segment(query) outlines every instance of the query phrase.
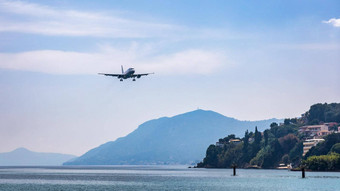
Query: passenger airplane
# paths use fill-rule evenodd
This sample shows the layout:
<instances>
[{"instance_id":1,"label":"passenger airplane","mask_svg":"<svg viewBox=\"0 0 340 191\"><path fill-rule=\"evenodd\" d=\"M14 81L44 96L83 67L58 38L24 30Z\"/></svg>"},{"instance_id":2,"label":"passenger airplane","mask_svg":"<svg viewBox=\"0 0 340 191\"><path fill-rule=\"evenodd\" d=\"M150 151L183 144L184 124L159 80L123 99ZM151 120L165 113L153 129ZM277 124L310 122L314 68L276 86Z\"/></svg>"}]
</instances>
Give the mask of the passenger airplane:
<instances>
[{"instance_id":1,"label":"passenger airplane","mask_svg":"<svg viewBox=\"0 0 340 191\"><path fill-rule=\"evenodd\" d=\"M133 81L136 81L135 77L136 78L140 78L142 76L146 76L150 74L155 74L153 73L147 73L139 74L135 74L135 72L134 68L130 68L124 72L123 66L121 66L122 74L113 74L99 73L97 74L102 75L116 77L122 81L123 81L123 79L133 78Z\"/></svg>"}]
</instances>

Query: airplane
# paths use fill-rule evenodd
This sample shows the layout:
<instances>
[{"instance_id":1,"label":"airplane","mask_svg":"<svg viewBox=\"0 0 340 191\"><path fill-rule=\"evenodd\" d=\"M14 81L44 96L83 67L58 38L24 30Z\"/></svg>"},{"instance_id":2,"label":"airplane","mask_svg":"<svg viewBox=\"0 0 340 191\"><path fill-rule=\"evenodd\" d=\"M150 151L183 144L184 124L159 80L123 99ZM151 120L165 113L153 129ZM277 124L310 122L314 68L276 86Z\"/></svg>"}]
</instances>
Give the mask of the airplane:
<instances>
[{"instance_id":1,"label":"airplane","mask_svg":"<svg viewBox=\"0 0 340 191\"><path fill-rule=\"evenodd\" d=\"M135 72L134 68L130 68L124 72L123 66L121 66L122 73L120 74L111 74L103 73L99 73L97 74L102 75L116 77L122 81L123 81L123 79L133 78L133 81L136 81L136 78L140 78L142 76L146 76L150 74L155 74L153 73L147 73L139 74L135 74Z\"/></svg>"}]
</instances>

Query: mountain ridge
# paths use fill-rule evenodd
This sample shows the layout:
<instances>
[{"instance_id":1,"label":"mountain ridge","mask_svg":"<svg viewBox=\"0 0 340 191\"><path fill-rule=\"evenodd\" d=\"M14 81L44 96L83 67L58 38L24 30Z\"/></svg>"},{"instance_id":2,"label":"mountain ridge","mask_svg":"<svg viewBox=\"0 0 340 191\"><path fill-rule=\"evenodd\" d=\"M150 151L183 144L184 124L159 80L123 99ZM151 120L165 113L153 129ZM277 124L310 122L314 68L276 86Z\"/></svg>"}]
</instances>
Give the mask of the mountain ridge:
<instances>
[{"instance_id":1,"label":"mountain ridge","mask_svg":"<svg viewBox=\"0 0 340 191\"><path fill-rule=\"evenodd\" d=\"M58 165L62 165L64 161L65 162L70 160L76 158L77 156L67 154L53 153L47 152L49 153L41 152L35 152L22 147L20 147L12 151L0 153L0 166L31 166L35 165L38 166L53 165L57 166Z\"/></svg>"},{"instance_id":2,"label":"mountain ridge","mask_svg":"<svg viewBox=\"0 0 340 191\"><path fill-rule=\"evenodd\" d=\"M147 121L138 126L138 128L126 136L119 138L114 141L110 141L90 150L83 155L73 161L66 162L64 165L100 165L123 164L184 164L193 163L198 160L200 160L205 153L206 145L213 143L217 138L229 133L233 133L240 137L247 129L255 128L255 126L259 126L259 129L263 129L268 128L271 122L278 122L281 120L273 119L258 121L240 121L234 118L228 117L216 112L209 110L203 110L199 109L190 112L184 113L170 117L163 117Z\"/></svg>"}]
</instances>

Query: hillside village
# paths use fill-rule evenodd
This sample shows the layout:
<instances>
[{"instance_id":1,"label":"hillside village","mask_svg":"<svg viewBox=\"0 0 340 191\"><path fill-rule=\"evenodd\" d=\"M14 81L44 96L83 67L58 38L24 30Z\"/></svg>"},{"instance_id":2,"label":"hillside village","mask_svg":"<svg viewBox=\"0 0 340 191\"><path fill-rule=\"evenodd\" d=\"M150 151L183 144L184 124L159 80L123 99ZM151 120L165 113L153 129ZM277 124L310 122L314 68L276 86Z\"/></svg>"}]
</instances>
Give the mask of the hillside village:
<instances>
[{"instance_id":1,"label":"hillside village","mask_svg":"<svg viewBox=\"0 0 340 191\"><path fill-rule=\"evenodd\" d=\"M320 125L311 125L299 127L299 133L304 135L306 137L303 143L303 156L305 156L308 151L319 143L325 141L323 138L325 136L329 135L333 133L340 133L340 125L336 122L331 122L329 123L324 123Z\"/></svg>"},{"instance_id":2,"label":"hillside village","mask_svg":"<svg viewBox=\"0 0 340 191\"><path fill-rule=\"evenodd\" d=\"M299 133L303 135L305 139L303 143L303 152L302 156L306 156L305 155L312 147L317 145L320 142L326 141L322 138L325 136L334 133L340 133L340 124L335 122L330 122L332 123L324 123L320 125L311 125L303 126L299 127ZM234 138L236 139L230 139L229 142L230 143L237 145L243 142L242 141L242 140L238 138ZM225 143L222 139L221 141L216 142L215 146L220 147L224 147ZM253 143L254 139L255 138L250 138L248 143ZM260 134L263 136L263 133ZM279 124L282 125L284 124Z\"/></svg>"},{"instance_id":3,"label":"hillside village","mask_svg":"<svg viewBox=\"0 0 340 191\"><path fill-rule=\"evenodd\" d=\"M285 119L283 123L278 124L274 123L270 124L270 129L260 132L255 128L255 133L246 131L244 138L235 137L235 135L230 135L217 141L215 145L210 145L207 150L206 156L203 161L197 164L197 167L214 168L229 168L232 164L236 164L242 168L277 168L281 169L296 168L303 164L308 166L312 162L320 162L320 160L329 160L329 156L335 157L335 161L326 161L329 165L317 170L340 170L340 104L323 104L314 104L309 111L303 114L299 118Z\"/></svg>"}]
</instances>

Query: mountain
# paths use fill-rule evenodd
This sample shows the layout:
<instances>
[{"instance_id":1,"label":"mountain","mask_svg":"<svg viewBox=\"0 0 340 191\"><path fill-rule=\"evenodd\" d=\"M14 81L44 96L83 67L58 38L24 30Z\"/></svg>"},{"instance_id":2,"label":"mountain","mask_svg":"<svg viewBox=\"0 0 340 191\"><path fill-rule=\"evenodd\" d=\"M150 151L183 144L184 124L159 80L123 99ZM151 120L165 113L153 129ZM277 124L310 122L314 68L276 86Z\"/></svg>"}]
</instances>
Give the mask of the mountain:
<instances>
[{"instance_id":1,"label":"mountain","mask_svg":"<svg viewBox=\"0 0 340 191\"><path fill-rule=\"evenodd\" d=\"M34 152L24 148L19 148L15 150L10 152L4 153L0 153L0 166L21 166L25 165L29 166L34 165L40 166L51 165L62 165L62 163L76 157L76 156L72 155L53 153L44 153Z\"/></svg>"},{"instance_id":2,"label":"mountain","mask_svg":"<svg viewBox=\"0 0 340 191\"><path fill-rule=\"evenodd\" d=\"M186 113L169 118L165 117L148 121L142 124L134 131L125 137L119 138L115 141L108 142L100 146L89 151L75 160L64 163L64 165L102 165L125 164L191 164L200 160L204 157L207 145L213 144L221 137L233 133L241 137L247 129L252 130L257 126L259 130L263 130L269 127L272 122L280 122L283 120L273 119L258 121L241 121L227 117L212 111L196 110L191 112Z\"/></svg>"}]
</instances>

